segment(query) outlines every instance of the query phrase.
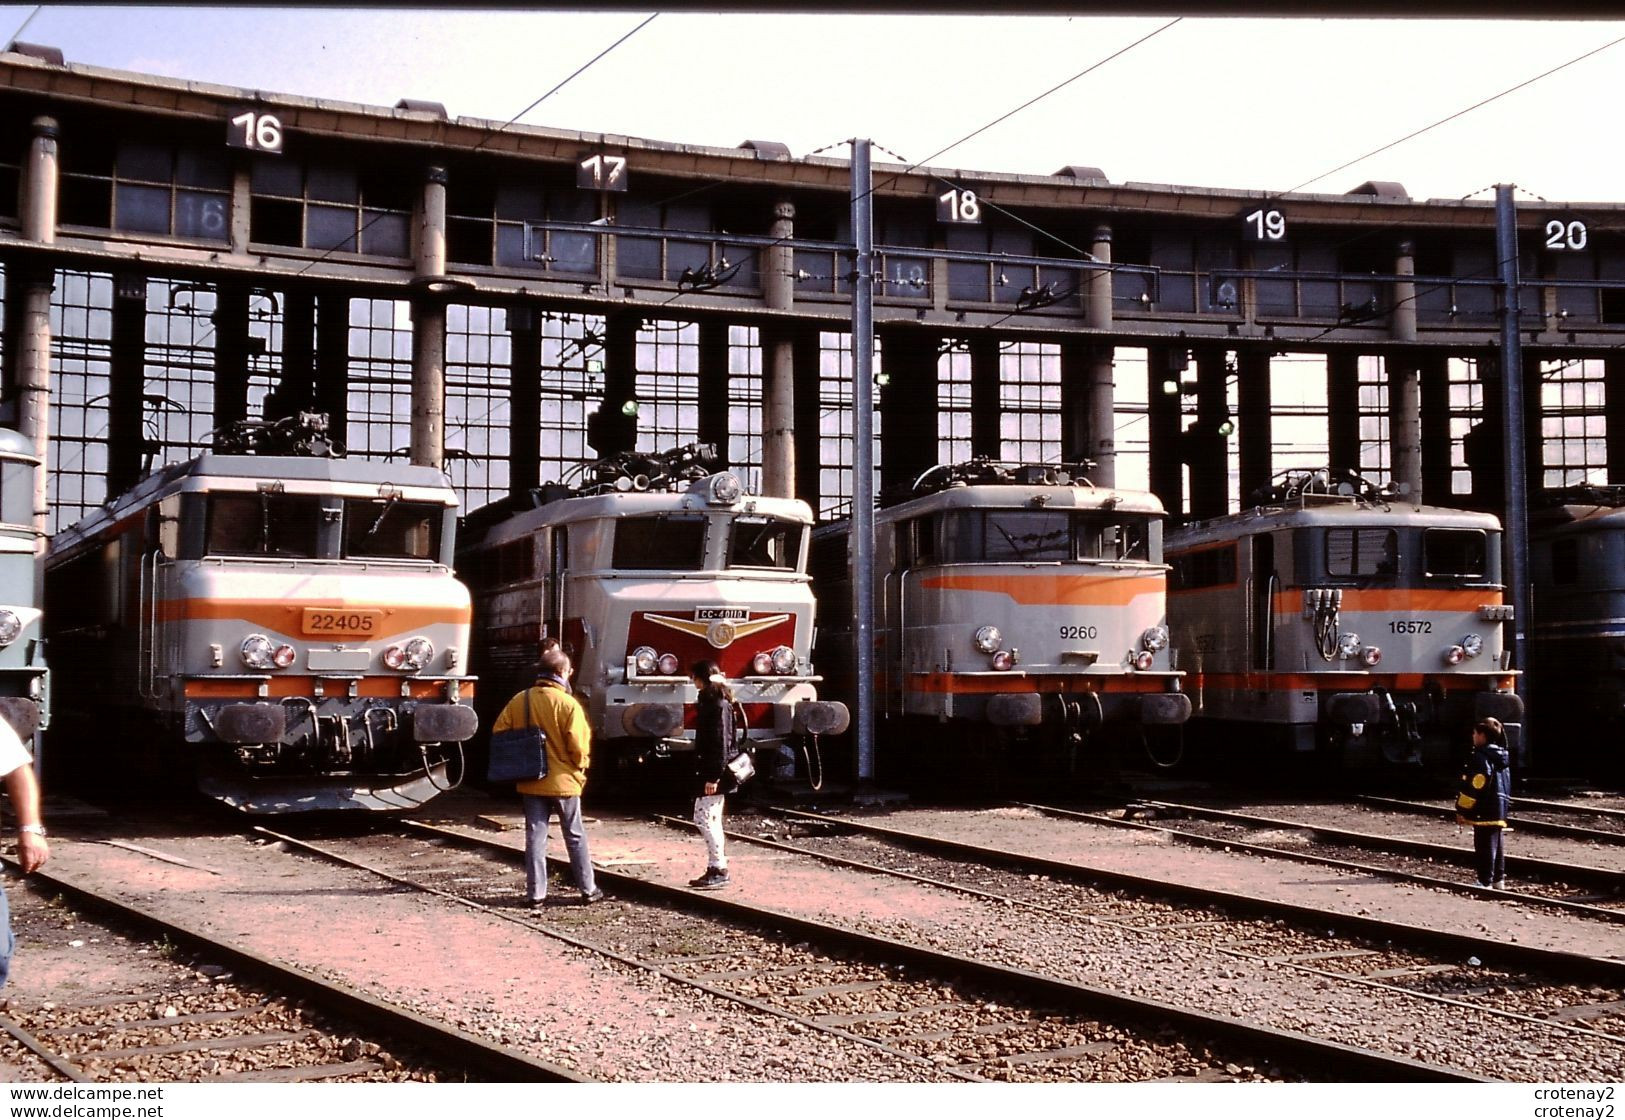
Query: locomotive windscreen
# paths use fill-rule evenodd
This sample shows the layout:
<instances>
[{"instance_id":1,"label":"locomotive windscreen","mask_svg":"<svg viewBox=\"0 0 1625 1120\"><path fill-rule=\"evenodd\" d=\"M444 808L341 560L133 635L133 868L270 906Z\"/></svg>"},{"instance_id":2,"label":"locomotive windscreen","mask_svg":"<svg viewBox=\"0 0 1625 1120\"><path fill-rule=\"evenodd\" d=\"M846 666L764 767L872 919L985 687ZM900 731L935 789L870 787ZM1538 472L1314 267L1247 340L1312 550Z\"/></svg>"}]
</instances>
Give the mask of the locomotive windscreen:
<instances>
[{"instance_id":1,"label":"locomotive windscreen","mask_svg":"<svg viewBox=\"0 0 1625 1120\"><path fill-rule=\"evenodd\" d=\"M615 523L612 568L635 570L699 570L703 567L706 523L706 516L698 514L661 514L625 518Z\"/></svg>"},{"instance_id":2,"label":"locomotive windscreen","mask_svg":"<svg viewBox=\"0 0 1625 1120\"><path fill-rule=\"evenodd\" d=\"M1150 560L1148 520L1144 517L1106 516L1061 510L1007 510L953 511L942 516L942 562L1061 562L1085 560Z\"/></svg>"},{"instance_id":3,"label":"locomotive windscreen","mask_svg":"<svg viewBox=\"0 0 1625 1120\"><path fill-rule=\"evenodd\" d=\"M377 499L349 499L344 502L344 556L348 558L386 558L432 560L438 557L440 531L446 507L433 503L401 501L393 498Z\"/></svg>"},{"instance_id":4,"label":"locomotive windscreen","mask_svg":"<svg viewBox=\"0 0 1625 1120\"><path fill-rule=\"evenodd\" d=\"M318 537L322 511L322 497L314 495L293 495L261 491L256 493L213 493L208 498L206 550L210 555L273 556L291 558L312 558L318 555Z\"/></svg>"},{"instance_id":5,"label":"locomotive windscreen","mask_svg":"<svg viewBox=\"0 0 1625 1120\"><path fill-rule=\"evenodd\" d=\"M1431 577L1483 579L1487 571L1487 535L1480 529L1427 529L1423 535L1424 573Z\"/></svg>"},{"instance_id":6,"label":"locomotive windscreen","mask_svg":"<svg viewBox=\"0 0 1625 1120\"><path fill-rule=\"evenodd\" d=\"M796 569L800 561L802 535L805 528L802 524L773 518L742 516L732 521L729 551L729 567L762 568L788 570Z\"/></svg>"}]
</instances>

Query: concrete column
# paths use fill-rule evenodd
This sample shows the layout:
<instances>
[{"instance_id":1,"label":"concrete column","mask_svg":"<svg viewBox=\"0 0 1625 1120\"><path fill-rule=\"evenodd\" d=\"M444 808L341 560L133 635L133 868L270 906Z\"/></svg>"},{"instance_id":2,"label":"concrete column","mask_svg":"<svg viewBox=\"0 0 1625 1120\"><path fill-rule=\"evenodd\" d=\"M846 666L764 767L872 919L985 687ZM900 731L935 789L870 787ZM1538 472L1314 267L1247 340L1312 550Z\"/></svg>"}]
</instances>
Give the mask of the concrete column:
<instances>
[{"instance_id":1,"label":"concrete column","mask_svg":"<svg viewBox=\"0 0 1625 1120\"><path fill-rule=\"evenodd\" d=\"M789 324L777 319L764 322L759 333L762 356L763 416L762 491L766 496L797 497L796 402L794 345ZM761 267L766 307L788 312L794 305L794 257L790 239L794 234L795 207L787 198L776 201L769 235L785 241L764 251Z\"/></svg>"},{"instance_id":2,"label":"concrete column","mask_svg":"<svg viewBox=\"0 0 1625 1120\"><path fill-rule=\"evenodd\" d=\"M247 418L248 318L250 295L248 286L240 282L218 284L212 321L214 328L215 391L213 425L218 429Z\"/></svg>"},{"instance_id":3,"label":"concrete column","mask_svg":"<svg viewBox=\"0 0 1625 1120\"><path fill-rule=\"evenodd\" d=\"M510 420L509 443L509 494L515 496L522 495L540 485L540 435L541 341L538 311L528 306L508 310L506 322L510 337L509 402Z\"/></svg>"},{"instance_id":4,"label":"concrete column","mask_svg":"<svg viewBox=\"0 0 1625 1120\"><path fill-rule=\"evenodd\" d=\"M1000 396L1001 370L999 338L989 334L972 335L969 345L971 360L971 450L973 456L985 456L998 459L1002 452L1001 423L1002 406Z\"/></svg>"},{"instance_id":5,"label":"concrete column","mask_svg":"<svg viewBox=\"0 0 1625 1120\"><path fill-rule=\"evenodd\" d=\"M1352 351L1339 349L1326 354L1328 416L1328 465L1335 470L1359 471L1360 466L1359 395L1359 355Z\"/></svg>"},{"instance_id":6,"label":"concrete column","mask_svg":"<svg viewBox=\"0 0 1625 1120\"><path fill-rule=\"evenodd\" d=\"M794 458L794 495L808 503L816 517L821 505L821 454L822 424L820 390L820 332L817 326L804 326L794 330L790 340L793 356L793 411L797 445Z\"/></svg>"},{"instance_id":7,"label":"concrete column","mask_svg":"<svg viewBox=\"0 0 1625 1120\"><path fill-rule=\"evenodd\" d=\"M1452 476L1448 364L1448 355L1429 353L1421 358L1419 364L1420 392L1420 432L1422 499L1424 504L1446 506L1452 505Z\"/></svg>"},{"instance_id":8,"label":"concrete column","mask_svg":"<svg viewBox=\"0 0 1625 1120\"><path fill-rule=\"evenodd\" d=\"M937 335L907 328L889 327L879 330L888 383L878 391L881 418L881 488L888 491L907 486L937 462L938 414L937 371Z\"/></svg>"},{"instance_id":9,"label":"concrete column","mask_svg":"<svg viewBox=\"0 0 1625 1120\"><path fill-rule=\"evenodd\" d=\"M1269 485L1273 475L1271 351L1248 348L1238 354L1237 429L1239 485L1242 509L1250 507L1249 495Z\"/></svg>"},{"instance_id":10,"label":"concrete column","mask_svg":"<svg viewBox=\"0 0 1625 1120\"><path fill-rule=\"evenodd\" d=\"M442 469L444 465L446 310L444 299L428 290L436 279L444 277L446 260L446 169L431 166L426 173L419 212L416 277L421 291L412 301L413 349L410 463Z\"/></svg>"},{"instance_id":11,"label":"concrete column","mask_svg":"<svg viewBox=\"0 0 1625 1120\"><path fill-rule=\"evenodd\" d=\"M1391 478L1407 488L1406 495L1412 503L1421 504L1423 495L1420 410L1421 406L1419 364L1415 353L1403 353L1384 361L1389 376L1390 416ZM1390 327L1392 336L1398 341L1412 343L1418 338L1414 281L1403 279L1394 283ZM1414 276L1414 244L1403 240L1396 249L1395 274L1402 277Z\"/></svg>"},{"instance_id":12,"label":"concrete column","mask_svg":"<svg viewBox=\"0 0 1625 1120\"><path fill-rule=\"evenodd\" d=\"M1108 339L1098 338L1088 357L1086 406L1089 439L1083 449L1084 457L1095 462L1089 476L1098 485L1108 487L1116 485L1114 347ZM1113 325L1113 275L1107 268L1088 272L1086 284L1086 323L1092 331L1109 332ZM1109 265L1112 260L1112 231L1109 225L1102 224L1096 228L1090 252L1101 264Z\"/></svg>"},{"instance_id":13,"label":"concrete column","mask_svg":"<svg viewBox=\"0 0 1625 1120\"><path fill-rule=\"evenodd\" d=\"M1409 352L1384 357L1389 386L1390 466L1391 478L1403 487L1403 500L1419 505L1422 500L1421 430L1420 412L1421 408L1420 380L1417 356Z\"/></svg>"},{"instance_id":14,"label":"concrete column","mask_svg":"<svg viewBox=\"0 0 1625 1120\"><path fill-rule=\"evenodd\" d=\"M350 297L341 291L320 294L317 303L315 378L315 407L327 415L331 439L342 446L348 443L347 425Z\"/></svg>"},{"instance_id":15,"label":"concrete column","mask_svg":"<svg viewBox=\"0 0 1625 1120\"><path fill-rule=\"evenodd\" d=\"M109 372L107 493L111 496L122 493L141 478L145 448L144 407L146 284L143 278L121 278L116 282L111 314L111 351Z\"/></svg>"},{"instance_id":16,"label":"concrete column","mask_svg":"<svg viewBox=\"0 0 1625 1120\"><path fill-rule=\"evenodd\" d=\"M1178 392L1163 392L1163 382L1179 380L1176 355L1182 360L1185 352L1165 346L1153 346L1147 348L1149 487L1164 504L1171 522L1176 525L1184 520L1183 474L1182 469L1181 399Z\"/></svg>"},{"instance_id":17,"label":"concrete column","mask_svg":"<svg viewBox=\"0 0 1625 1120\"><path fill-rule=\"evenodd\" d=\"M636 401L637 353L637 337L641 324L640 315L624 312L615 312L606 316L604 355L604 395L598 411L588 418L588 442L600 458L635 449L637 433ZM629 404L635 411L626 411Z\"/></svg>"},{"instance_id":18,"label":"concrete column","mask_svg":"<svg viewBox=\"0 0 1625 1120\"><path fill-rule=\"evenodd\" d=\"M1625 357L1611 354L1604 359L1605 397L1605 429L1607 470L1605 480L1625 479Z\"/></svg>"},{"instance_id":19,"label":"concrete column","mask_svg":"<svg viewBox=\"0 0 1625 1120\"><path fill-rule=\"evenodd\" d=\"M1208 349L1197 352L1197 416L1195 424L1183 436L1186 451L1185 460L1190 466L1192 517L1200 519L1222 516L1228 509L1228 439L1219 428L1230 419L1227 388L1228 370L1225 350Z\"/></svg>"},{"instance_id":20,"label":"concrete column","mask_svg":"<svg viewBox=\"0 0 1625 1120\"><path fill-rule=\"evenodd\" d=\"M50 361L51 357L50 309L55 275L52 269L14 269L11 274L21 286L22 319L16 339L19 348L14 370L18 395L18 430L30 439L42 466L35 473L35 523L41 535L49 530ZM59 179L58 124L54 117L35 117L21 191L21 229L24 240L42 244L55 243Z\"/></svg>"},{"instance_id":21,"label":"concrete column","mask_svg":"<svg viewBox=\"0 0 1625 1120\"><path fill-rule=\"evenodd\" d=\"M1499 358L1497 354L1489 353L1480 357L1479 373L1482 389L1482 420L1469 430L1464 440L1464 456L1469 469L1472 483L1472 508L1504 515L1505 505L1505 456L1501 436L1504 413L1502 384L1498 368Z\"/></svg>"},{"instance_id":22,"label":"concrete column","mask_svg":"<svg viewBox=\"0 0 1625 1120\"><path fill-rule=\"evenodd\" d=\"M1520 418L1524 426L1525 493L1532 496L1538 495L1546 486L1542 416L1543 369L1550 356L1526 350L1522 364L1523 375L1522 396L1524 415Z\"/></svg>"},{"instance_id":23,"label":"concrete column","mask_svg":"<svg viewBox=\"0 0 1625 1120\"><path fill-rule=\"evenodd\" d=\"M316 308L314 294L303 290L290 290L282 293L284 311L280 375L274 394L266 400L266 420L295 416L300 410L311 408L315 397L315 326Z\"/></svg>"},{"instance_id":24,"label":"concrete column","mask_svg":"<svg viewBox=\"0 0 1625 1120\"><path fill-rule=\"evenodd\" d=\"M698 351L699 369L697 399L697 433L700 441L715 444L720 468L730 465L729 442L730 429L729 416L729 337L730 325L725 321L706 319L698 323Z\"/></svg>"}]
</instances>

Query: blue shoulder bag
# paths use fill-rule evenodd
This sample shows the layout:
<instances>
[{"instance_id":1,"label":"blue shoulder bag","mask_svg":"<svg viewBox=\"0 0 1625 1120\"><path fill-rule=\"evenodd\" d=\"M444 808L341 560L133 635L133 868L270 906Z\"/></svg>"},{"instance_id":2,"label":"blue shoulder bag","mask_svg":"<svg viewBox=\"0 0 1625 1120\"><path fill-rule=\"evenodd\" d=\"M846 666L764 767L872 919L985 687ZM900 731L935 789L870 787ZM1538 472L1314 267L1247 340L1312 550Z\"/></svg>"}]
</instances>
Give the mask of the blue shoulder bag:
<instances>
[{"instance_id":1,"label":"blue shoulder bag","mask_svg":"<svg viewBox=\"0 0 1625 1120\"><path fill-rule=\"evenodd\" d=\"M525 726L499 733L493 733L490 739L487 772L487 781L501 783L537 780L546 777L548 770L546 733L531 718L531 701L528 689L525 695Z\"/></svg>"}]
</instances>

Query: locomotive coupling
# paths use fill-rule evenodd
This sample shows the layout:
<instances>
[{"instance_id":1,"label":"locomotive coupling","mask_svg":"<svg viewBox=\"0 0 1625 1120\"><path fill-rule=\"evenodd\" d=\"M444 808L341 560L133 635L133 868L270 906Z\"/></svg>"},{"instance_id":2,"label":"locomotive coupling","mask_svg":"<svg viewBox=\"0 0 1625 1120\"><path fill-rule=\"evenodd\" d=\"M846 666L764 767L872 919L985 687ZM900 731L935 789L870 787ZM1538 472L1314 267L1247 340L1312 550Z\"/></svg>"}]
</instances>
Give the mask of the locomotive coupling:
<instances>
[{"instance_id":1,"label":"locomotive coupling","mask_svg":"<svg viewBox=\"0 0 1625 1120\"><path fill-rule=\"evenodd\" d=\"M286 730L286 713L281 704L228 704L220 709L213 722L215 733L224 742L236 744L274 743L281 740Z\"/></svg>"},{"instance_id":2,"label":"locomotive coupling","mask_svg":"<svg viewBox=\"0 0 1625 1120\"><path fill-rule=\"evenodd\" d=\"M1037 726L1043 724L1042 697L1037 693L1002 693L990 697L987 702L986 715L988 722L996 726Z\"/></svg>"}]
</instances>

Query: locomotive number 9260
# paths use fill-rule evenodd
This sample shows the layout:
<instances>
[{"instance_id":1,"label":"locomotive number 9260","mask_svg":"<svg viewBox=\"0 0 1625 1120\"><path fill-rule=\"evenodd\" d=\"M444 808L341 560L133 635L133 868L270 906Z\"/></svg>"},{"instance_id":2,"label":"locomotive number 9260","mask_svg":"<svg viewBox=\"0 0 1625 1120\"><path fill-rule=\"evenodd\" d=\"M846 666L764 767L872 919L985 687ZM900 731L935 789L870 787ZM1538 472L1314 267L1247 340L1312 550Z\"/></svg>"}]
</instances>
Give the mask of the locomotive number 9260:
<instances>
[{"instance_id":1,"label":"locomotive number 9260","mask_svg":"<svg viewBox=\"0 0 1625 1120\"><path fill-rule=\"evenodd\" d=\"M382 612L375 610L348 610L325 608L305 608L303 612L301 630L306 635L373 636L379 629Z\"/></svg>"},{"instance_id":2,"label":"locomotive number 9260","mask_svg":"<svg viewBox=\"0 0 1625 1120\"><path fill-rule=\"evenodd\" d=\"M1095 640L1098 636L1098 627L1091 625L1061 625L1059 629L1059 637L1064 640Z\"/></svg>"},{"instance_id":3,"label":"locomotive number 9260","mask_svg":"<svg viewBox=\"0 0 1625 1120\"><path fill-rule=\"evenodd\" d=\"M1434 626L1430 620L1391 620L1388 625L1390 633L1397 634L1431 634Z\"/></svg>"}]
</instances>

